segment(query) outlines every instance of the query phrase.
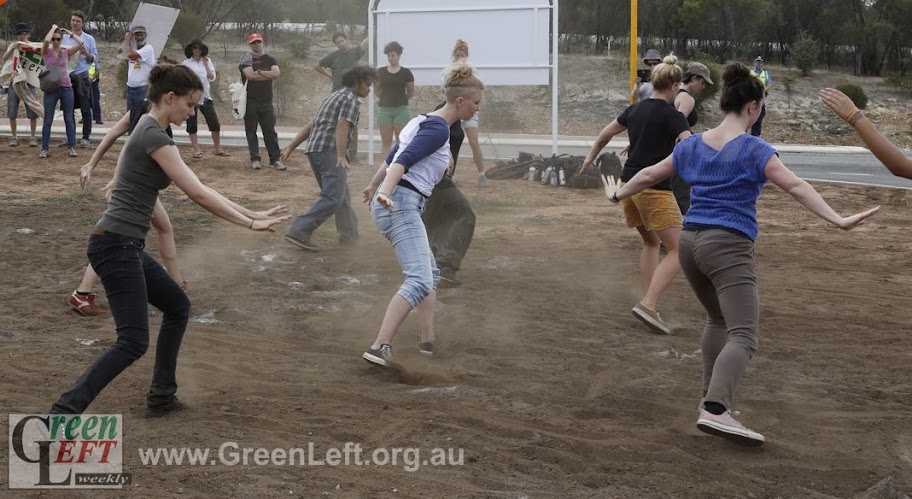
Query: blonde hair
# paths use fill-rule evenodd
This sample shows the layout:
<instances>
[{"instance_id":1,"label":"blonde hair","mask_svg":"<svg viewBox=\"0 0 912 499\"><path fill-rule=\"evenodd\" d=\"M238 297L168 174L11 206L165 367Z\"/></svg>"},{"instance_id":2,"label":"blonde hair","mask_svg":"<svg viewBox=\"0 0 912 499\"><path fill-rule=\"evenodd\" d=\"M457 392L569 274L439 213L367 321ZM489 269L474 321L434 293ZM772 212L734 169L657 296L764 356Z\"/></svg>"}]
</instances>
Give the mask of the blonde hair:
<instances>
[{"instance_id":1,"label":"blonde hair","mask_svg":"<svg viewBox=\"0 0 912 499\"><path fill-rule=\"evenodd\" d=\"M468 45L466 41L460 38L458 38L455 43L451 56L452 61L456 61L456 51L463 51L465 54L466 59L469 54L469 50Z\"/></svg>"},{"instance_id":2,"label":"blonde hair","mask_svg":"<svg viewBox=\"0 0 912 499\"><path fill-rule=\"evenodd\" d=\"M475 74L474 66L464 61L458 61L449 68L444 78L444 84L447 102L452 102L458 97L468 98L474 95L475 92L480 92L484 90L484 85Z\"/></svg>"},{"instance_id":3,"label":"blonde hair","mask_svg":"<svg viewBox=\"0 0 912 499\"><path fill-rule=\"evenodd\" d=\"M651 81L655 91L664 91L670 89L676 83L682 82L683 78L683 70L677 64L677 59L672 53L664 58L662 63L653 68Z\"/></svg>"}]
</instances>

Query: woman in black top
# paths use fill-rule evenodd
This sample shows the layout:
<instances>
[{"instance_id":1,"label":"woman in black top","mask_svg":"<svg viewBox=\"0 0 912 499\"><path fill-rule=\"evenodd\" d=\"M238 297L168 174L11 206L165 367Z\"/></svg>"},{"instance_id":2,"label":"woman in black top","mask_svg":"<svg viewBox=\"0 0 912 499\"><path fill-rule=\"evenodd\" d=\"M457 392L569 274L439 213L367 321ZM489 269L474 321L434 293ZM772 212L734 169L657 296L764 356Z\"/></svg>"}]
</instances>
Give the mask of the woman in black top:
<instances>
[{"instance_id":1,"label":"woman in black top","mask_svg":"<svg viewBox=\"0 0 912 499\"><path fill-rule=\"evenodd\" d=\"M380 130L382 141L382 157L386 157L389 153L394 139L411 118L411 114L408 105L415 92L414 76L408 68L402 67L399 63L403 48L398 42L392 41L385 46L384 51L388 60L388 66L377 69L377 77L375 81L375 89L379 96L378 126Z\"/></svg>"}]
</instances>

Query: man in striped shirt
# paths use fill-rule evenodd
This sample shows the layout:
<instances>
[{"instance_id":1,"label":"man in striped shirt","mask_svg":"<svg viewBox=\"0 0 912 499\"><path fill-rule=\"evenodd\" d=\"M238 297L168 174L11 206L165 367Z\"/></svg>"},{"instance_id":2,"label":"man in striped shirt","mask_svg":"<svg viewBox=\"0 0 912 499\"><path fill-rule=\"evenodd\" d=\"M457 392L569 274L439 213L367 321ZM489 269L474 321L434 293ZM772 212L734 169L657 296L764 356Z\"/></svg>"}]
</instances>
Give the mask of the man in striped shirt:
<instances>
[{"instance_id":1,"label":"man in striped shirt","mask_svg":"<svg viewBox=\"0 0 912 499\"><path fill-rule=\"evenodd\" d=\"M349 143L353 139L360 115L359 98L367 97L376 75L374 69L364 66L357 66L344 73L342 80L343 87L334 92L323 101L314 120L311 133L305 147L305 151L317 181L321 188L319 198L307 212L296 217L285 238L288 242L311 252L318 249L310 240L311 234L330 217L334 215L340 245L355 245L358 240L357 216L352 208L350 190L347 183L347 175L351 168L346 154Z\"/></svg>"}]
</instances>

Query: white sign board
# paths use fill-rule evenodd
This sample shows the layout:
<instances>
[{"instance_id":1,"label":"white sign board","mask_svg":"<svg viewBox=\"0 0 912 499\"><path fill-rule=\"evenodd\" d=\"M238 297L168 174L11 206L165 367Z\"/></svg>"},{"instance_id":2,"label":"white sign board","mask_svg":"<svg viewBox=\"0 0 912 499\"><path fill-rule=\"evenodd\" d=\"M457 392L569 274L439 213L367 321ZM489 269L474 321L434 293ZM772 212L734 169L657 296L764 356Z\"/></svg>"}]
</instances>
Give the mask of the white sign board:
<instances>
[{"instance_id":1,"label":"white sign board","mask_svg":"<svg viewBox=\"0 0 912 499\"><path fill-rule=\"evenodd\" d=\"M153 46L156 59L162 55L172 29L179 15L180 10L161 6L144 3L140 3L129 27L141 26L145 27L147 33L146 44ZM121 54L120 58L126 58L125 54ZM132 48L135 50L135 41ZM183 58L174 58L180 60Z\"/></svg>"},{"instance_id":2,"label":"white sign board","mask_svg":"<svg viewBox=\"0 0 912 499\"><path fill-rule=\"evenodd\" d=\"M401 63L413 72L416 85L440 85L443 71L451 62L451 55L455 40L462 37L469 44L469 61L475 66L486 85L547 85L551 74L550 29L552 12L550 0L379 0L374 11L377 39L377 67L386 65L382 49L389 41L398 41L404 48Z\"/></svg>"}]
</instances>

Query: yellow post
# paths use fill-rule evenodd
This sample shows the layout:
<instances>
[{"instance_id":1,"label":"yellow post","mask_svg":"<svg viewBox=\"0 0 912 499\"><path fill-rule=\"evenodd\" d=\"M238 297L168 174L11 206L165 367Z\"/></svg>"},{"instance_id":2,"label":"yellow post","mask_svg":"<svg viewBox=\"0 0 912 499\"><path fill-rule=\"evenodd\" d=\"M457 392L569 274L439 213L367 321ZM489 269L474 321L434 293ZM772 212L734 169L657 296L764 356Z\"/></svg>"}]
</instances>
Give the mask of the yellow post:
<instances>
[{"instance_id":1,"label":"yellow post","mask_svg":"<svg viewBox=\"0 0 912 499\"><path fill-rule=\"evenodd\" d=\"M632 94L635 84L638 57L637 50L638 32L637 28L638 22L638 7L637 9L638 0L630 0L630 7L631 14L630 21L630 73L629 77L630 91ZM632 96L630 98L630 103L633 104L634 100Z\"/></svg>"}]
</instances>

